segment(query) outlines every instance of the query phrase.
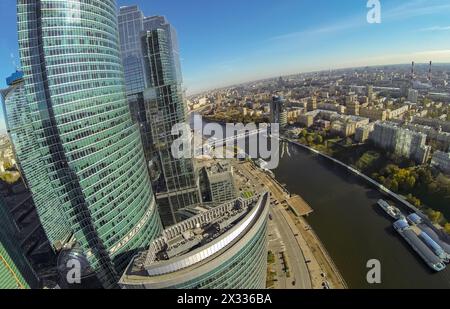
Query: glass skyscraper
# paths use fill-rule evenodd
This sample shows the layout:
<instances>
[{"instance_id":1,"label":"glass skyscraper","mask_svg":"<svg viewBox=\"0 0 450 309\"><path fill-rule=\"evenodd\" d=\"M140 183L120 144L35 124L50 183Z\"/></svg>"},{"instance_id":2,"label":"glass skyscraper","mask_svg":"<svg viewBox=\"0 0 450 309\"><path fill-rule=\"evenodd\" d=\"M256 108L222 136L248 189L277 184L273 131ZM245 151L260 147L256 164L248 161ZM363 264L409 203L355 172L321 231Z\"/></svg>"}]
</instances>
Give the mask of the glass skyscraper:
<instances>
[{"instance_id":1,"label":"glass skyscraper","mask_svg":"<svg viewBox=\"0 0 450 309\"><path fill-rule=\"evenodd\" d=\"M67 217L61 207L60 202L57 196L57 191L47 185L51 183L50 173L47 173L46 164L41 154L40 147L35 137L30 107L25 96L25 86L22 72L17 72L7 80L9 87L2 91L4 112L9 133L16 157L20 160L18 163L23 178L30 177L31 182L28 185L32 193L34 202L39 206L39 213L41 220L46 227L46 234L50 241L56 249L60 249L64 243L68 241L72 233Z\"/></svg>"},{"instance_id":2,"label":"glass skyscraper","mask_svg":"<svg viewBox=\"0 0 450 309\"><path fill-rule=\"evenodd\" d=\"M148 88L144 92L147 120L150 126L152 147L159 159L159 164L161 171L161 176L156 186L159 211L165 227L180 221L176 211L180 209L200 202L198 179L192 158L174 158L171 149L173 142L179 137L172 135L172 129L176 124L187 123L187 106L183 94L182 87L175 61L171 33L162 27L157 29L145 32L142 38L142 42Z\"/></svg>"},{"instance_id":3,"label":"glass skyscraper","mask_svg":"<svg viewBox=\"0 0 450 309\"><path fill-rule=\"evenodd\" d=\"M135 89L127 92L133 120L139 124L150 174L152 179L157 199L158 208L164 225L169 226L179 221L177 210L200 202L198 180L192 159L175 159L171 153L171 146L176 137L171 135L172 128L175 124L187 122L187 108L182 88L182 79L177 36L175 29L167 21L165 17L159 16L144 17L142 13L137 6L121 7L119 14L119 30L122 48L122 58L126 72L133 72L140 71L141 62L129 60L142 55L143 73L145 90L140 90L142 83L133 78L126 79L128 89ZM136 46L141 48L140 52L136 51Z\"/></svg>"},{"instance_id":4,"label":"glass skyscraper","mask_svg":"<svg viewBox=\"0 0 450 309\"><path fill-rule=\"evenodd\" d=\"M16 230L14 227L14 220L8 211L7 211L5 203L2 197L0 197L0 222L1 226L0 231L0 289L17 289L36 288L38 285L38 280L29 262L25 256L20 246L20 242L16 236Z\"/></svg>"},{"instance_id":5,"label":"glass skyscraper","mask_svg":"<svg viewBox=\"0 0 450 309\"><path fill-rule=\"evenodd\" d=\"M143 24L144 16L137 6L120 7L118 18L121 53L124 67L126 88L128 94L143 92L145 88L145 82L143 62L142 51L140 43L140 35L143 30Z\"/></svg>"},{"instance_id":6,"label":"glass skyscraper","mask_svg":"<svg viewBox=\"0 0 450 309\"><path fill-rule=\"evenodd\" d=\"M164 230L164 237L156 238L147 250L137 255L122 276L119 283L122 288L131 289L264 289L266 285L268 232L268 220L270 208L270 193L264 193L247 200L238 199L210 209ZM185 238L181 235L192 235Z\"/></svg>"},{"instance_id":7,"label":"glass skyscraper","mask_svg":"<svg viewBox=\"0 0 450 309\"><path fill-rule=\"evenodd\" d=\"M31 190L47 236L55 247L66 245L69 238L81 248L98 277L105 287L114 287L117 282L117 274L123 270L136 250L143 248L162 230L147 170L138 126L132 122L125 94L124 74L120 52L116 4L114 0L86 0L68 1L46 0L18 0L18 21L20 54L24 76L24 105L27 110L22 120L31 127L15 131L23 145L15 145L16 154L21 164L22 171ZM31 147L36 156L28 159L27 147ZM36 160L35 164L24 164L28 160ZM41 183L46 179L45 186Z\"/></svg>"}]
</instances>

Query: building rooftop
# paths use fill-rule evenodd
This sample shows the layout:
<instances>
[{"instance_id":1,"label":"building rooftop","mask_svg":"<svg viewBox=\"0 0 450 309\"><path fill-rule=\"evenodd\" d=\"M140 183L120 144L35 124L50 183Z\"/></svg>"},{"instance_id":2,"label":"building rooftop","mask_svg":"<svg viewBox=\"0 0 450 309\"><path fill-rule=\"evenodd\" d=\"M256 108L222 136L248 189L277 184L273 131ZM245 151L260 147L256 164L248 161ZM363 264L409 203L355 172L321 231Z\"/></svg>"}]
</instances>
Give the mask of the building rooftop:
<instances>
[{"instance_id":1,"label":"building rooftop","mask_svg":"<svg viewBox=\"0 0 450 309\"><path fill-rule=\"evenodd\" d=\"M132 260L120 281L125 284L136 282L157 280L154 277L167 276L179 271L188 271L205 263L225 251L243 236L260 217L262 212L266 210L266 206L271 200L268 192L245 200L240 198L205 211L200 211L199 214L164 230L161 237L157 238L150 244L149 249L139 254Z\"/></svg>"}]
</instances>

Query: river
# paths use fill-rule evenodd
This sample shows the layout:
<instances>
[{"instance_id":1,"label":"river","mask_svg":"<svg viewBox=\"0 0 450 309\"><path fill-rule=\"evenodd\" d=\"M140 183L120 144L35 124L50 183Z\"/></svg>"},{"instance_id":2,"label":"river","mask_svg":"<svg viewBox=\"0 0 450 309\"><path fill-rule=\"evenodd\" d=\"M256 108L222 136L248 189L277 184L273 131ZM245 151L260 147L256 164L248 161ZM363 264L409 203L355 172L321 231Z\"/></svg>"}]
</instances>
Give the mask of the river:
<instances>
[{"instance_id":1,"label":"river","mask_svg":"<svg viewBox=\"0 0 450 309\"><path fill-rule=\"evenodd\" d=\"M393 229L391 219L376 206L377 199L387 197L344 168L328 160L298 146L283 143L280 147L282 155L279 166L274 172L278 182L285 184L290 193L302 196L315 211L306 219L315 231L328 251L350 288L450 288L450 268L438 273L432 272L419 257ZM373 258L381 262L381 284L369 284L365 278L369 270L366 266L367 262Z\"/></svg>"},{"instance_id":2,"label":"river","mask_svg":"<svg viewBox=\"0 0 450 309\"><path fill-rule=\"evenodd\" d=\"M386 198L379 191L372 188L359 178L343 168L328 160L295 145L288 145L290 156L286 151L280 162L279 166L274 172L277 179L292 193L301 195L315 211L307 219L327 249L350 288L450 288L450 269L435 274L424 264L420 258L393 229L391 219L376 206L377 199ZM367 283L366 276L368 269L365 264L372 259L378 259L381 264L381 284L371 285Z\"/></svg>"}]
</instances>

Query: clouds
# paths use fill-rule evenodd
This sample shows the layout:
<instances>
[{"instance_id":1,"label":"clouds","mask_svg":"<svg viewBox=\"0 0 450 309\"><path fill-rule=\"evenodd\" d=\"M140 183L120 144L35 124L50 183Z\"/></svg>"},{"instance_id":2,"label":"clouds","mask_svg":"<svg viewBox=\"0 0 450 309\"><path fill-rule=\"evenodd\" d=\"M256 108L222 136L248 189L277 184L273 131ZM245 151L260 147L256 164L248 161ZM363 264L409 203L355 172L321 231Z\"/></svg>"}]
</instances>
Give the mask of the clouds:
<instances>
[{"instance_id":1,"label":"clouds","mask_svg":"<svg viewBox=\"0 0 450 309\"><path fill-rule=\"evenodd\" d=\"M423 32L437 32L446 31L450 31L450 26L433 26L431 27L423 28L418 30L418 31Z\"/></svg>"},{"instance_id":2,"label":"clouds","mask_svg":"<svg viewBox=\"0 0 450 309\"><path fill-rule=\"evenodd\" d=\"M441 0L416 0L407 2L397 1L382 1L382 13L383 23L397 23L404 19L413 19L422 16L437 14L450 13L450 5L447 1ZM361 5L357 14L351 17L347 17L337 21L302 30L283 34L269 38L269 41L291 40L291 39L311 37L322 35L329 35L338 34L345 31L369 26L365 17L367 12L366 7ZM446 31L450 30L450 26L447 27L433 26L420 29L421 32L442 31ZM388 6L394 2L396 6Z\"/></svg>"}]
</instances>

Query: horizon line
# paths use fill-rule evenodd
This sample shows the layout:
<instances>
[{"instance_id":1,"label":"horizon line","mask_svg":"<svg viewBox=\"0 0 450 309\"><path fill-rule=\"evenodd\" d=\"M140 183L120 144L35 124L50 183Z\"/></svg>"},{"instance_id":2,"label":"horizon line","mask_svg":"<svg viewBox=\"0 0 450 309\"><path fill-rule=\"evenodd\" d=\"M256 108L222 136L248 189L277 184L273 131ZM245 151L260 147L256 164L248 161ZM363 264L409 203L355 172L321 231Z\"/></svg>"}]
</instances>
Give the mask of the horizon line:
<instances>
[{"instance_id":1,"label":"horizon line","mask_svg":"<svg viewBox=\"0 0 450 309\"><path fill-rule=\"evenodd\" d=\"M393 66L410 65L413 61L406 63L396 63L388 64L370 65L350 67L324 69L308 71L301 71L297 73L276 75L259 79L254 79L237 83L230 84L223 86L215 87L203 90L187 95L189 97L190 97L202 94L206 92L211 92L242 85L244 84L263 81L277 78L282 77L287 77L297 75L305 74L318 73L330 71L347 70L351 69L368 68L380 67ZM433 62L433 64L450 65L450 62ZM426 64L424 65L429 65L429 62L413 62L417 65Z\"/></svg>"}]
</instances>

